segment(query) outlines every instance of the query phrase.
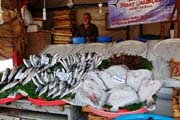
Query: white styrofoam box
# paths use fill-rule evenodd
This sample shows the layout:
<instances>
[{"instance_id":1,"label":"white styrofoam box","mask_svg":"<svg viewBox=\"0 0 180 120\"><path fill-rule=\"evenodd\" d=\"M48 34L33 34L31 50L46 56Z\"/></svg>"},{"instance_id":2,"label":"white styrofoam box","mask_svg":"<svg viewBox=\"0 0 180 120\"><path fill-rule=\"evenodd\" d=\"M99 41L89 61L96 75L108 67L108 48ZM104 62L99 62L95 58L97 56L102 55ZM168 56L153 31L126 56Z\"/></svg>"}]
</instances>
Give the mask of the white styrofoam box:
<instances>
[{"instance_id":1,"label":"white styrofoam box","mask_svg":"<svg viewBox=\"0 0 180 120\"><path fill-rule=\"evenodd\" d=\"M27 29L27 32L37 32L41 30L41 28L37 25L29 25Z\"/></svg>"},{"instance_id":2,"label":"white styrofoam box","mask_svg":"<svg viewBox=\"0 0 180 120\"><path fill-rule=\"evenodd\" d=\"M112 46L112 51L111 49L112 54L123 53L131 55L137 55L141 56L146 57L147 52L148 48L147 44L136 40L127 40L122 42L116 43Z\"/></svg>"},{"instance_id":3,"label":"white styrofoam box","mask_svg":"<svg viewBox=\"0 0 180 120\"><path fill-rule=\"evenodd\" d=\"M155 56L160 57L165 60L168 61L172 58L174 58L176 60L180 60L180 52L179 54L180 48L180 39L176 38L172 39L162 40L155 44L152 49Z\"/></svg>"},{"instance_id":4,"label":"white styrofoam box","mask_svg":"<svg viewBox=\"0 0 180 120\"><path fill-rule=\"evenodd\" d=\"M33 21L32 24L39 25L41 27L43 27L43 21Z\"/></svg>"}]
</instances>

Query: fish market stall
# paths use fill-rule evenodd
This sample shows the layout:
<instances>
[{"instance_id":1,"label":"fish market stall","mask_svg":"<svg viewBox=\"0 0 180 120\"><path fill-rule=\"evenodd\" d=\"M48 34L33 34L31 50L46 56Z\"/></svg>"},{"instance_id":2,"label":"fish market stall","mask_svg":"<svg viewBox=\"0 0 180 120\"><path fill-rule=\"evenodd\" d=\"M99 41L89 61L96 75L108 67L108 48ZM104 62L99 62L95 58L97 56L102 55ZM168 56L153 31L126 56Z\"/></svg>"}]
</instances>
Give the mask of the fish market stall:
<instances>
[{"instance_id":1,"label":"fish market stall","mask_svg":"<svg viewBox=\"0 0 180 120\"><path fill-rule=\"evenodd\" d=\"M80 117L83 114L80 106L84 106L89 105L89 107L82 107L84 111L93 113L97 115L113 119L123 114L136 113L152 112L170 116L172 116L172 87L178 87L179 81L172 79L168 79L157 77L161 71L157 65L159 65L158 60L163 60L160 55L164 55L162 54L157 55L155 51L159 50L164 51L157 47L159 44L163 44L171 40L163 40L160 42L155 40L149 41L145 43L137 41L130 40L125 42L115 43L101 43L70 45L50 45L49 47L42 51L41 55L30 55L29 59L24 59L23 61L25 66L21 66L13 70L6 69L6 74L3 74L0 84L5 85L0 91L2 93L7 90L12 90L13 87L18 90L12 94L8 94L11 96L21 94L28 97L27 99L19 100L8 105L0 105L1 107L8 108L12 108L22 110L43 112L53 114L64 115L68 116L68 120L74 120L75 118L84 119ZM162 65L163 68L167 66L169 59L165 60L166 65ZM135 103L140 103L133 106L133 109L128 106ZM179 43L179 39L175 39L173 43ZM119 111L119 108L126 108L125 111ZM167 53L171 51L165 51L169 56L173 57ZM15 81L9 78L15 77ZM118 55L113 55L117 53L123 53ZM10 74L6 81L8 72ZM125 64L126 66L121 66L121 64ZM106 109L104 109L104 105L106 105ZM154 106L154 99L156 103ZM130 109L133 111L126 111ZM152 63L148 60L152 60ZM156 99L157 95L159 99ZM120 101L119 99L123 100L125 101ZM146 100L149 102L144 102Z\"/></svg>"}]
</instances>

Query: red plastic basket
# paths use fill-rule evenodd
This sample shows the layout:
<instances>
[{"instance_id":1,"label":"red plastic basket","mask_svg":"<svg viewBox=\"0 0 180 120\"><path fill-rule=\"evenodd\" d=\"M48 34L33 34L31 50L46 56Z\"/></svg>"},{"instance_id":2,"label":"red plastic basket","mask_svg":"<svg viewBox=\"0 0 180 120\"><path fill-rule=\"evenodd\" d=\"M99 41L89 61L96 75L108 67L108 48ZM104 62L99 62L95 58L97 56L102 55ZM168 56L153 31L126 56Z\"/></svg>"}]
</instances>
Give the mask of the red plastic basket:
<instances>
[{"instance_id":1,"label":"red plastic basket","mask_svg":"<svg viewBox=\"0 0 180 120\"><path fill-rule=\"evenodd\" d=\"M16 101L24 97L24 96L20 94L18 95L14 98L6 98L0 99L0 104L4 104Z\"/></svg>"},{"instance_id":2,"label":"red plastic basket","mask_svg":"<svg viewBox=\"0 0 180 120\"><path fill-rule=\"evenodd\" d=\"M143 113L147 112L147 109L143 107L137 110L132 111L124 110L126 109L121 109L117 112L108 112L96 109L90 106L88 106L87 109L88 111L94 113L92 114L98 115L103 117L112 118L116 118L116 117L128 114Z\"/></svg>"},{"instance_id":3,"label":"red plastic basket","mask_svg":"<svg viewBox=\"0 0 180 120\"><path fill-rule=\"evenodd\" d=\"M36 105L45 106L53 106L64 105L67 103L63 100L57 100L51 101L47 101L41 98L34 99L30 97L28 97L28 100L32 103Z\"/></svg>"}]
</instances>

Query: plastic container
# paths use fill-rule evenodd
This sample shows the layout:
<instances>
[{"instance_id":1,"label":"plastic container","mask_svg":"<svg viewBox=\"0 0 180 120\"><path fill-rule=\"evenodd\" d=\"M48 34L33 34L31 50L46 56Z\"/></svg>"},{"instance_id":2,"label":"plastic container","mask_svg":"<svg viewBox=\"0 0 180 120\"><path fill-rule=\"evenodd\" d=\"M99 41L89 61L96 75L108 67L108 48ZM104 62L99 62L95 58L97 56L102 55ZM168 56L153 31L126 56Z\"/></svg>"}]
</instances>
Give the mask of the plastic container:
<instances>
[{"instance_id":1,"label":"plastic container","mask_svg":"<svg viewBox=\"0 0 180 120\"><path fill-rule=\"evenodd\" d=\"M112 42L112 37L108 36L100 36L98 37L97 38L97 42L101 42L104 43L108 42Z\"/></svg>"},{"instance_id":2,"label":"plastic container","mask_svg":"<svg viewBox=\"0 0 180 120\"><path fill-rule=\"evenodd\" d=\"M172 118L160 115L156 114L130 114L128 115L124 115L117 118L114 120L174 120L176 119Z\"/></svg>"},{"instance_id":3,"label":"plastic container","mask_svg":"<svg viewBox=\"0 0 180 120\"><path fill-rule=\"evenodd\" d=\"M87 109L88 111L96 115L103 116L101 117L115 118L119 116L125 115L126 114L130 114L143 113L147 112L147 109L143 107L137 110L132 111L124 110L126 109L121 109L117 112L108 112L100 110L97 109L90 106L88 106Z\"/></svg>"},{"instance_id":4,"label":"plastic container","mask_svg":"<svg viewBox=\"0 0 180 120\"><path fill-rule=\"evenodd\" d=\"M75 44L80 44L88 42L86 41L88 40L84 37L73 37L72 39L72 43Z\"/></svg>"},{"instance_id":5,"label":"plastic container","mask_svg":"<svg viewBox=\"0 0 180 120\"><path fill-rule=\"evenodd\" d=\"M18 95L14 98L6 98L0 99L0 104L4 104L16 101L24 97L24 96L20 94Z\"/></svg>"},{"instance_id":6,"label":"plastic container","mask_svg":"<svg viewBox=\"0 0 180 120\"><path fill-rule=\"evenodd\" d=\"M51 106L64 105L66 104L66 102L62 100L60 100L48 101L41 99L43 98L34 99L30 97L28 97L28 99L31 103L42 106Z\"/></svg>"}]
</instances>

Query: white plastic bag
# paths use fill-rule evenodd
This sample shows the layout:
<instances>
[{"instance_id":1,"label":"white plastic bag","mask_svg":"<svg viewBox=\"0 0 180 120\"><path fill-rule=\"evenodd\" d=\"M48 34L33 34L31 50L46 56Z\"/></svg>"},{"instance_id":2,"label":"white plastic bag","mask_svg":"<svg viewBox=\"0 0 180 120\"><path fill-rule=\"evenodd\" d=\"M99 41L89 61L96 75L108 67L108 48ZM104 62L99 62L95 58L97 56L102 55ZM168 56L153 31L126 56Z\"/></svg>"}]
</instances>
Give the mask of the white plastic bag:
<instances>
[{"instance_id":1,"label":"white plastic bag","mask_svg":"<svg viewBox=\"0 0 180 120\"><path fill-rule=\"evenodd\" d=\"M22 7L21 10L22 17L24 21L25 26L26 26L30 25L33 21L33 18L31 14L27 8L26 7Z\"/></svg>"}]
</instances>

